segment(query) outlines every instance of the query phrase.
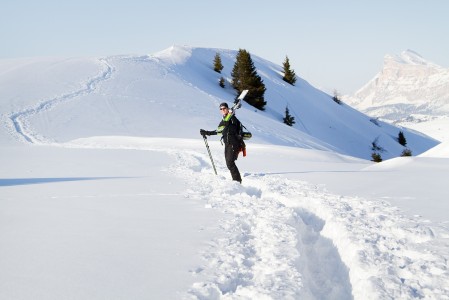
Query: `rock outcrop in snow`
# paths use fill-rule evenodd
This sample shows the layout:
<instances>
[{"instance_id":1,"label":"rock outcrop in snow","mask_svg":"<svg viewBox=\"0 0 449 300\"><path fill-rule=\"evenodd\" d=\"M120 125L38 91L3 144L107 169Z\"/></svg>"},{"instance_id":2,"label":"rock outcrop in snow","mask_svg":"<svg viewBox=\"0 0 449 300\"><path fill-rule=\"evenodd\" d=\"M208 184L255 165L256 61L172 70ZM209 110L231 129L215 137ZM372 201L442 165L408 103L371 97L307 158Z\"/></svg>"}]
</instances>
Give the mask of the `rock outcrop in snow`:
<instances>
[{"instance_id":1,"label":"rock outcrop in snow","mask_svg":"<svg viewBox=\"0 0 449 300\"><path fill-rule=\"evenodd\" d=\"M382 69L375 77L352 96L345 96L344 101L356 108L374 117L378 117L393 121L408 118L412 115L437 116L444 115L449 112L449 69L444 68L425 59L417 53L411 50L407 50L398 55L386 55L384 58L384 64Z\"/></svg>"}]
</instances>

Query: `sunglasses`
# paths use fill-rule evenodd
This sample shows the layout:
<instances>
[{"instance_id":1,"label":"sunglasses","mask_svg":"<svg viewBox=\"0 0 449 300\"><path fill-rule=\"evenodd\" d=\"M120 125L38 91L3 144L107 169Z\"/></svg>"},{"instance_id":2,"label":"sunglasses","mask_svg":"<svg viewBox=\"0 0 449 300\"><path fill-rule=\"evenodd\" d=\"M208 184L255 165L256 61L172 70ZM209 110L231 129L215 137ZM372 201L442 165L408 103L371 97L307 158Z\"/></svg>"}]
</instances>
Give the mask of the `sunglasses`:
<instances>
[{"instance_id":1,"label":"sunglasses","mask_svg":"<svg viewBox=\"0 0 449 300\"><path fill-rule=\"evenodd\" d=\"M227 110L229 108L224 107L220 107L220 110Z\"/></svg>"}]
</instances>

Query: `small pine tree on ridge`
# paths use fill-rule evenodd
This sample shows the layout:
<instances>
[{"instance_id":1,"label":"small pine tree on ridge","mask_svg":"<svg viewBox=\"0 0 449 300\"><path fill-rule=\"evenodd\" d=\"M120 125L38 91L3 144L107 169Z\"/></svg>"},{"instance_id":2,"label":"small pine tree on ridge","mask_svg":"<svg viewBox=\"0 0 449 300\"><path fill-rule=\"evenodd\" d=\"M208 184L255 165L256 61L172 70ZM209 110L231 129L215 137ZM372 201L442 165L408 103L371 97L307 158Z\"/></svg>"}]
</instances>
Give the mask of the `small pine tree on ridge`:
<instances>
[{"instance_id":1,"label":"small pine tree on ridge","mask_svg":"<svg viewBox=\"0 0 449 300\"><path fill-rule=\"evenodd\" d=\"M219 54L220 53L216 53L216 54L214 58L214 71L218 73L222 73L221 72L223 69L224 68L222 64L221 58Z\"/></svg>"},{"instance_id":2,"label":"small pine tree on ridge","mask_svg":"<svg viewBox=\"0 0 449 300\"><path fill-rule=\"evenodd\" d=\"M285 118L284 116L283 121L286 125L291 126L294 124L295 124L294 117L290 115L289 110L287 105L285 112Z\"/></svg>"},{"instance_id":3,"label":"small pine tree on ridge","mask_svg":"<svg viewBox=\"0 0 449 300\"><path fill-rule=\"evenodd\" d=\"M297 79L296 80L296 75L294 71L291 68L288 56L287 55L283 63L283 67L284 75L283 80L287 82L292 85L294 85Z\"/></svg>"}]
</instances>

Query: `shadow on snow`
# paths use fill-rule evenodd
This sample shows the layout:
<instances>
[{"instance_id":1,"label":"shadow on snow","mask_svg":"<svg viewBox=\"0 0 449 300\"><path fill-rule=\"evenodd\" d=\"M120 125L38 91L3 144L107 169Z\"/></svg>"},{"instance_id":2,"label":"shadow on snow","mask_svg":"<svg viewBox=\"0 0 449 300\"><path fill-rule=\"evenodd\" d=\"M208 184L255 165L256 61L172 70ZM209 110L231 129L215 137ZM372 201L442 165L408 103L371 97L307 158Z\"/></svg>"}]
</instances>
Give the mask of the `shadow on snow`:
<instances>
[{"instance_id":1,"label":"shadow on snow","mask_svg":"<svg viewBox=\"0 0 449 300\"><path fill-rule=\"evenodd\" d=\"M64 177L60 178L21 178L1 179L0 177L0 187L3 186L14 186L23 185L40 184L51 183L64 182L79 181L98 180L113 179L124 178L122 177Z\"/></svg>"}]
</instances>

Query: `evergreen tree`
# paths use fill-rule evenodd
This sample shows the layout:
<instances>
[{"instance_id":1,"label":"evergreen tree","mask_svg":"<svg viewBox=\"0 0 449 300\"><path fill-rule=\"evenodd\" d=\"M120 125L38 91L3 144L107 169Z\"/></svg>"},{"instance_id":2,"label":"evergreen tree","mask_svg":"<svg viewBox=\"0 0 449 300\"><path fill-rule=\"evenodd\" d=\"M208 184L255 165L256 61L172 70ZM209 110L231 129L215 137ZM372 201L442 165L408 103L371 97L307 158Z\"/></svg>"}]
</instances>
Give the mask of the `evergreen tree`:
<instances>
[{"instance_id":1,"label":"evergreen tree","mask_svg":"<svg viewBox=\"0 0 449 300\"><path fill-rule=\"evenodd\" d=\"M233 69L231 73L232 79L232 84L239 94L244 90L247 89L249 90L247 95L244 100L251 105L263 111L267 101L264 100L264 94L266 90L265 86L261 77L257 74L256 69L249 53L245 49L240 49L237 54L235 63Z\"/></svg>"},{"instance_id":2,"label":"evergreen tree","mask_svg":"<svg viewBox=\"0 0 449 300\"><path fill-rule=\"evenodd\" d=\"M383 152L386 150L384 148L379 145L378 141L378 137L372 142L372 147L370 148L374 151Z\"/></svg>"},{"instance_id":3,"label":"evergreen tree","mask_svg":"<svg viewBox=\"0 0 449 300\"><path fill-rule=\"evenodd\" d=\"M407 145L406 139L402 131L400 131L398 135L398 140L399 144L403 145L401 146L406 146L406 143Z\"/></svg>"},{"instance_id":4,"label":"evergreen tree","mask_svg":"<svg viewBox=\"0 0 449 300\"><path fill-rule=\"evenodd\" d=\"M286 56L285 60L283 63L283 67L284 75L283 80L291 84L293 86L296 81L296 76L294 70L291 69L288 56Z\"/></svg>"},{"instance_id":5,"label":"evergreen tree","mask_svg":"<svg viewBox=\"0 0 449 300\"><path fill-rule=\"evenodd\" d=\"M375 162L382 162L382 158L380 154L375 152L373 152L371 156L372 157L372 161Z\"/></svg>"},{"instance_id":6,"label":"evergreen tree","mask_svg":"<svg viewBox=\"0 0 449 300\"><path fill-rule=\"evenodd\" d=\"M225 86L225 80L222 76L219 80L219 83L220 87L224 88Z\"/></svg>"},{"instance_id":7,"label":"evergreen tree","mask_svg":"<svg viewBox=\"0 0 449 300\"><path fill-rule=\"evenodd\" d=\"M294 117L290 115L289 110L287 105L285 112L285 117L283 118L283 122L289 126L293 126L291 125L295 124Z\"/></svg>"},{"instance_id":8,"label":"evergreen tree","mask_svg":"<svg viewBox=\"0 0 449 300\"><path fill-rule=\"evenodd\" d=\"M214 58L214 71L218 72L216 73L221 73L221 72L223 69L224 68L222 64L221 58L219 54L220 53L216 53L215 57Z\"/></svg>"},{"instance_id":9,"label":"evergreen tree","mask_svg":"<svg viewBox=\"0 0 449 300\"><path fill-rule=\"evenodd\" d=\"M409 149L407 148L403 150L401 154L402 157L405 157L412 156L412 151Z\"/></svg>"},{"instance_id":10,"label":"evergreen tree","mask_svg":"<svg viewBox=\"0 0 449 300\"><path fill-rule=\"evenodd\" d=\"M334 90L334 96L332 97L333 101L337 103L337 104L341 104L342 102L340 98L339 94L337 90Z\"/></svg>"}]
</instances>

